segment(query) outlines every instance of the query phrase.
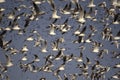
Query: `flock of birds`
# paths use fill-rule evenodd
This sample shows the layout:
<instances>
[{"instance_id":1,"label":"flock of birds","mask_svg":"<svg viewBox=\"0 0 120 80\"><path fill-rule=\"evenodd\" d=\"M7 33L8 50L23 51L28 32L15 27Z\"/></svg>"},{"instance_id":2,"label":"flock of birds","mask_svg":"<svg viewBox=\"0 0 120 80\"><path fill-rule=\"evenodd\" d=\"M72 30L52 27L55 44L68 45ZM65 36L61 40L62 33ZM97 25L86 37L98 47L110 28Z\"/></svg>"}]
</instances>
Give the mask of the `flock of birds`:
<instances>
[{"instance_id":1,"label":"flock of birds","mask_svg":"<svg viewBox=\"0 0 120 80\"><path fill-rule=\"evenodd\" d=\"M7 74L9 69L18 65L17 69L20 69L23 73L27 73L32 72L32 74L37 73L43 76L38 78L40 80L51 80L44 76L49 75L50 72L53 76L51 78L55 77L55 80L120 80L120 52L119 48L120 40L120 30L119 26L120 22L120 0L114 0L102 1L99 3L95 4L95 0L57 0L42 0L28 0L29 6L24 4L24 0L13 0L17 2L15 3L20 3L20 5L15 6L11 9L6 9L2 6L0 6L0 49L1 53L5 58L5 62L0 61L0 80L11 80L9 75ZM107 62L107 56L113 60L119 60L113 65L105 65L101 63L102 59ZM107 74L114 69L118 71L111 76L106 77L106 73ZM0 5L6 3L5 0L0 0ZM19 56L18 59L14 59L15 55ZM45 72L45 75L43 75L39 72ZM75 73L66 73L72 71L74 72L75 69ZM117 30L114 32L115 25ZM37 21L39 23L33 23ZM109 47L113 47L110 50ZM28 78L27 80L33 80ZM69 67L71 69L66 69ZM73 71L73 67L75 67ZM15 74L16 73L10 73Z\"/></svg>"}]
</instances>

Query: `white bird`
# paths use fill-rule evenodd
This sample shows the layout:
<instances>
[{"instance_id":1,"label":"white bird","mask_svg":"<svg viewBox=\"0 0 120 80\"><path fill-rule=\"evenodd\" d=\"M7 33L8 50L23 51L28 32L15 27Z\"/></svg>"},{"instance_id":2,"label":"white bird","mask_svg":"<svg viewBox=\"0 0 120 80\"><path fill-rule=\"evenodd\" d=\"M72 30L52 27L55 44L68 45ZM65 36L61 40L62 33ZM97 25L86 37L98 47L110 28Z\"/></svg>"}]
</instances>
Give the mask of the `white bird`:
<instances>
[{"instance_id":1,"label":"white bird","mask_svg":"<svg viewBox=\"0 0 120 80\"><path fill-rule=\"evenodd\" d=\"M4 0L0 0L0 3L4 3L6 1Z\"/></svg>"},{"instance_id":2,"label":"white bird","mask_svg":"<svg viewBox=\"0 0 120 80\"><path fill-rule=\"evenodd\" d=\"M39 56L35 54L34 55L34 60L32 61L37 62L41 61L40 60Z\"/></svg>"},{"instance_id":3,"label":"white bird","mask_svg":"<svg viewBox=\"0 0 120 80\"><path fill-rule=\"evenodd\" d=\"M119 63L115 65L114 68L120 68L120 63Z\"/></svg>"},{"instance_id":4,"label":"white bird","mask_svg":"<svg viewBox=\"0 0 120 80\"><path fill-rule=\"evenodd\" d=\"M120 31L119 31L114 38L115 40L119 40L120 38Z\"/></svg>"},{"instance_id":5,"label":"white bird","mask_svg":"<svg viewBox=\"0 0 120 80\"><path fill-rule=\"evenodd\" d=\"M90 0L89 5L88 3L88 7L95 7L97 5L94 4L94 0Z\"/></svg>"},{"instance_id":6,"label":"white bird","mask_svg":"<svg viewBox=\"0 0 120 80\"><path fill-rule=\"evenodd\" d=\"M112 1L112 5L115 7L120 7L120 0L110 0Z\"/></svg>"},{"instance_id":7,"label":"white bird","mask_svg":"<svg viewBox=\"0 0 120 80\"><path fill-rule=\"evenodd\" d=\"M86 20L85 19L84 9L80 6L80 10L79 14L78 19L77 21L81 23L85 23Z\"/></svg>"},{"instance_id":8,"label":"white bird","mask_svg":"<svg viewBox=\"0 0 120 80\"><path fill-rule=\"evenodd\" d=\"M41 49L42 54L43 53L46 53L47 51L47 41L45 39L44 44Z\"/></svg>"},{"instance_id":9,"label":"white bird","mask_svg":"<svg viewBox=\"0 0 120 80\"><path fill-rule=\"evenodd\" d=\"M5 55L6 59L7 63L6 61L6 66L8 67L12 67L13 65L13 63L9 55Z\"/></svg>"},{"instance_id":10,"label":"white bird","mask_svg":"<svg viewBox=\"0 0 120 80\"><path fill-rule=\"evenodd\" d=\"M58 43L57 42L53 42L52 45L52 50L54 51L58 51L59 47L58 49Z\"/></svg>"},{"instance_id":11,"label":"white bird","mask_svg":"<svg viewBox=\"0 0 120 80\"><path fill-rule=\"evenodd\" d=\"M11 29L16 30L20 30L21 29L19 25L17 24Z\"/></svg>"},{"instance_id":12,"label":"white bird","mask_svg":"<svg viewBox=\"0 0 120 80\"><path fill-rule=\"evenodd\" d=\"M52 25L51 23L50 28L49 34L52 35L56 35L55 31L55 27L56 27L53 23Z\"/></svg>"},{"instance_id":13,"label":"white bird","mask_svg":"<svg viewBox=\"0 0 120 80\"><path fill-rule=\"evenodd\" d=\"M77 56L73 58L78 62L82 62L83 60L83 54L84 53L80 52L80 56Z\"/></svg>"},{"instance_id":14,"label":"white bird","mask_svg":"<svg viewBox=\"0 0 120 80\"><path fill-rule=\"evenodd\" d=\"M52 19L58 19L62 17L57 14L57 10L53 10L52 17Z\"/></svg>"},{"instance_id":15,"label":"white bird","mask_svg":"<svg viewBox=\"0 0 120 80\"><path fill-rule=\"evenodd\" d=\"M34 39L32 36L32 35L28 37L27 36L26 41L33 41Z\"/></svg>"},{"instance_id":16,"label":"white bird","mask_svg":"<svg viewBox=\"0 0 120 80\"><path fill-rule=\"evenodd\" d=\"M28 59L27 60L27 55L25 54L22 58L21 60L23 61L27 61Z\"/></svg>"},{"instance_id":17,"label":"white bird","mask_svg":"<svg viewBox=\"0 0 120 80\"><path fill-rule=\"evenodd\" d=\"M61 64L58 68L58 70L62 71L65 70L65 64Z\"/></svg>"},{"instance_id":18,"label":"white bird","mask_svg":"<svg viewBox=\"0 0 120 80\"><path fill-rule=\"evenodd\" d=\"M119 43L120 45L119 41L112 41L112 43L110 43L115 45L118 50L119 48Z\"/></svg>"},{"instance_id":19,"label":"white bird","mask_svg":"<svg viewBox=\"0 0 120 80\"><path fill-rule=\"evenodd\" d=\"M22 49L21 50L22 53L25 53L29 51L28 47L26 46L28 45L24 45Z\"/></svg>"},{"instance_id":20,"label":"white bird","mask_svg":"<svg viewBox=\"0 0 120 80\"><path fill-rule=\"evenodd\" d=\"M64 8L60 10L62 14L71 14L71 9L70 11L71 7L71 1L68 5L67 3Z\"/></svg>"}]
</instances>

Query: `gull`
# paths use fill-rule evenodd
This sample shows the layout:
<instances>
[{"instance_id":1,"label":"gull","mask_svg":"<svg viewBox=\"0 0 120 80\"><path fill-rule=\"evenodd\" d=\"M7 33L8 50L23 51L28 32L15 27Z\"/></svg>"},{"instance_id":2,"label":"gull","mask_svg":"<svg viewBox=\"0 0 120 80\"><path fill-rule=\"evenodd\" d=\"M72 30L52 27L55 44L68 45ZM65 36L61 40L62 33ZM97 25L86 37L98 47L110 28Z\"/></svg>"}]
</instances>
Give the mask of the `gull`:
<instances>
[{"instance_id":1,"label":"gull","mask_svg":"<svg viewBox=\"0 0 120 80\"><path fill-rule=\"evenodd\" d=\"M118 32L114 38L115 40L119 40L120 38L120 31L118 31Z\"/></svg>"},{"instance_id":2,"label":"gull","mask_svg":"<svg viewBox=\"0 0 120 80\"><path fill-rule=\"evenodd\" d=\"M54 0L47 0L47 1L51 6L53 10L56 9L54 2Z\"/></svg>"},{"instance_id":3,"label":"gull","mask_svg":"<svg viewBox=\"0 0 120 80\"><path fill-rule=\"evenodd\" d=\"M104 40L105 39L109 40L110 39L111 29L111 28L105 26L104 30L102 32L102 39Z\"/></svg>"},{"instance_id":4,"label":"gull","mask_svg":"<svg viewBox=\"0 0 120 80\"><path fill-rule=\"evenodd\" d=\"M62 17L57 14L57 10L53 10L52 17L52 19L60 19Z\"/></svg>"},{"instance_id":5,"label":"gull","mask_svg":"<svg viewBox=\"0 0 120 80\"><path fill-rule=\"evenodd\" d=\"M21 60L23 61L27 61L28 59L27 58L27 54L25 54L22 58Z\"/></svg>"},{"instance_id":6,"label":"gull","mask_svg":"<svg viewBox=\"0 0 120 80\"><path fill-rule=\"evenodd\" d=\"M66 4L64 8L60 10L62 14L71 14L70 10L71 8L71 2L68 3L70 4Z\"/></svg>"},{"instance_id":7,"label":"gull","mask_svg":"<svg viewBox=\"0 0 120 80\"><path fill-rule=\"evenodd\" d=\"M118 53L114 51L112 53L112 56L113 54L112 58L116 58L116 59L120 58L120 53Z\"/></svg>"},{"instance_id":8,"label":"gull","mask_svg":"<svg viewBox=\"0 0 120 80\"><path fill-rule=\"evenodd\" d=\"M78 22L83 24L83 22L84 24L86 20L85 19L84 9L80 6L80 10L78 18L77 22L78 20Z\"/></svg>"},{"instance_id":9,"label":"gull","mask_svg":"<svg viewBox=\"0 0 120 80\"><path fill-rule=\"evenodd\" d=\"M58 43L57 42L53 42L52 45L52 50L54 51L58 51L59 47L58 49Z\"/></svg>"},{"instance_id":10,"label":"gull","mask_svg":"<svg viewBox=\"0 0 120 80\"><path fill-rule=\"evenodd\" d=\"M86 47L84 45L79 47L80 51L80 55L82 55L82 51L84 51Z\"/></svg>"},{"instance_id":11,"label":"gull","mask_svg":"<svg viewBox=\"0 0 120 80\"><path fill-rule=\"evenodd\" d=\"M75 8L72 10L72 14L75 15L79 14L80 6L79 2L78 1L80 0L71 0L72 3L75 4Z\"/></svg>"},{"instance_id":12,"label":"gull","mask_svg":"<svg viewBox=\"0 0 120 80\"><path fill-rule=\"evenodd\" d=\"M51 23L50 28L49 34L52 35L56 35L55 31L56 25L52 24Z\"/></svg>"},{"instance_id":13,"label":"gull","mask_svg":"<svg viewBox=\"0 0 120 80\"><path fill-rule=\"evenodd\" d=\"M74 57L74 59L78 62L82 62L83 60L83 53L81 51L80 54L78 57Z\"/></svg>"},{"instance_id":14,"label":"gull","mask_svg":"<svg viewBox=\"0 0 120 80\"><path fill-rule=\"evenodd\" d=\"M78 36L78 39L73 41L73 43L84 43L84 36Z\"/></svg>"},{"instance_id":15,"label":"gull","mask_svg":"<svg viewBox=\"0 0 120 80\"><path fill-rule=\"evenodd\" d=\"M90 0L89 5L88 3L88 7L92 7L92 8L96 6L94 3L94 0Z\"/></svg>"},{"instance_id":16,"label":"gull","mask_svg":"<svg viewBox=\"0 0 120 80\"><path fill-rule=\"evenodd\" d=\"M0 12L5 10L6 9L1 7L0 10Z\"/></svg>"},{"instance_id":17,"label":"gull","mask_svg":"<svg viewBox=\"0 0 120 80\"><path fill-rule=\"evenodd\" d=\"M116 64L115 65L113 68L120 68L120 63Z\"/></svg>"},{"instance_id":18,"label":"gull","mask_svg":"<svg viewBox=\"0 0 120 80\"><path fill-rule=\"evenodd\" d=\"M64 56L63 51L64 50L59 50L58 54L57 54L53 60L55 59L56 60L60 60L62 56L63 57Z\"/></svg>"},{"instance_id":19,"label":"gull","mask_svg":"<svg viewBox=\"0 0 120 80\"><path fill-rule=\"evenodd\" d=\"M120 72L119 72L115 74L110 78L118 80L120 79Z\"/></svg>"},{"instance_id":20,"label":"gull","mask_svg":"<svg viewBox=\"0 0 120 80\"><path fill-rule=\"evenodd\" d=\"M62 71L65 70L65 64L61 64L58 68L58 70Z\"/></svg>"},{"instance_id":21,"label":"gull","mask_svg":"<svg viewBox=\"0 0 120 80\"><path fill-rule=\"evenodd\" d=\"M83 63L83 67L82 65L83 70L87 70L88 68L87 64Z\"/></svg>"},{"instance_id":22,"label":"gull","mask_svg":"<svg viewBox=\"0 0 120 80\"><path fill-rule=\"evenodd\" d=\"M84 43L84 37L82 36L78 36L78 43Z\"/></svg>"},{"instance_id":23,"label":"gull","mask_svg":"<svg viewBox=\"0 0 120 80\"><path fill-rule=\"evenodd\" d=\"M54 66L52 62L49 63L44 66L43 66L41 70L45 71L46 72L53 72L53 70L51 68Z\"/></svg>"},{"instance_id":24,"label":"gull","mask_svg":"<svg viewBox=\"0 0 120 80\"><path fill-rule=\"evenodd\" d=\"M29 15L25 20L24 29L24 33L25 31L25 30L29 25L30 21L33 20L35 18L32 19L32 15Z\"/></svg>"},{"instance_id":25,"label":"gull","mask_svg":"<svg viewBox=\"0 0 120 80\"><path fill-rule=\"evenodd\" d=\"M4 0L0 0L0 3L4 3L6 1Z\"/></svg>"},{"instance_id":26,"label":"gull","mask_svg":"<svg viewBox=\"0 0 120 80\"><path fill-rule=\"evenodd\" d=\"M117 0L112 0L112 5L115 6L117 5Z\"/></svg>"},{"instance_id":27,"label":"gull","mask_svg":"<svg viewBox=\"0 0 120 80\"><path fill-rule=\"evenodd\" d=\"M92 8L89 8L89 12L86 12L85 10L85 18L92 19L94 18L89 14L92 14L92 10L93 12Z\"/></svg>"},{"instance_id":28,"label":"gull","mask_svg":"<svg viewBox=\"0 0 120 80\"><path fill-rule=\"evenodd\" d=\"M63 58L63 64L68 63L70 61L72 61L73 55L73 54L69 55L64 55Z\"/></svg>"},{"instance_id":29,"label":"gull","mask_svg":"<svg viewBox=\"0 0 120 80\"><path fill-rule=\"evenodd\" d=\"M15 22L20 19L23 14L24 17L25 13L23 12L19 14L15 16L15 17L13 21L14 22Z\"/></svg>"},{"instance_id":30,"label":"gull","mask_svg":"<svg viewBox=\"0 0 120 80\"><path fill-rule=\"evenodd\" d=\"M54 19L58 19L62 17L57 15L57 11L53 0L47 0L50 5L51 5L53 12L52 13L52 17L50 18Z\"/></svg>"},{"instance_id":31,"label":"gull","mask_svg":"<svg viewBox=\"0 0 120 80\"><path fill-rule=\"evenodd\" d=\"M77 80L78 74L79 73L75 73L73 74L69 74L70 78L70 80Z\"/></svg>"},{"instance_id":32,"label":"gull","mask_svg":"<svg viewBox=\"0 0 120 80\"><path fill-rule=\"evenodd\" d=\"M44 11L40 11L40 10L36 3L34 1L33 3L32 1L33 5L35 12L34 11L35 15L34 13L34 19L35 19L40 15L46 14L45 13Z\"/></svg>"},{"instance_id":33,"label":"gull","mask_svg":"<svg viewBox=\"0 0 120 80\"><path fill-rule=\"evenodd\" d=\"M59 43L63 43L64 42L64 38L62 37L58 39L52 43L52 50L54 51L58 51L59 50L59 46L58 48L59 44Z\"/></svg>"},{"instance_id":34,"label":"gull","mask_svg":"<svg viewBox=\"0 0 120 80\"><path fill-rule=\"evenodd\" d=\"M71 26L67 24L69 19L68 17L61 26L60 24L60 28L59 28L62 33L63 34L67 32L71 29Z\"/></svg>"},{"instance_id":35,"label":"gull","mask_svg":"<svg viewBox=\"0 0 120 80\"><path fill-rule=\"evenodd\" d=\"M99 47L98 46L94 46L92 49L92 52L96 53L99 52Z\"/></svg>"},{"instance_id":36,"label":"gull","mask_svg":"<svg viewBox=\"0 0 120 80\"><path fill-rule=\"evenodd\" d=\"M95 61L95 67L98 68L100 67L100 61L96 60L95 59L96 63Z\"/></svg>"},{"instance_id":37,"label":"gull","mask_svg":"<svg viewBox=\"0 0 120 80\"><path fill-rule=\"evenodd\" d=\"M91 71L94 72L96 68L96 64L91 65L93 66L89 66L91 67Z\"/></svg>"},{"instance_id":38,"label":"gull","mask_svg":"<svg viewBox=\"0 0 120 80\"><path fill-rule=\"evenodd\" d=\"M23 35L25 31L24 32L21 28L20 31L19 29L17 34L19 35Z\"/></svg>"},{"instance_id":39,"label":"gull","mask_svg":"<svg viewBox=\"0 0 120 80\"><path fill-rule=\"evenodd\" d=\"M99 48L103 46L102 43L96 42L97 41L93 41L92 53L93 52L98 53L99 52Z\"/></svg>"},{"instance_id":40,"label":"gull","mask_svg":"<svg viewBox=\"0 0 120 80\"><path fill-rule=\"evenodd\" d=\"M64 37L62 37L58 39L57 40L58 45L60 43L66 42L65 41Z\"/></svg>"},{"instance_id":41,"label":"gull","mask_svg":"<svg viewBox=\"0 0 120 80\"><path fill-rule=\"evenodd\" d=\"M98 30L94 27L96 26L91 25L89 26L91 31L94 32L96 32Z\"/></svg>"},{"instance_id":42,"label":"gull","mask_svg":"<svg viewBox=\"0 0 120 80\"><path fill-rule=\"evenodd\" d=\"M21 50L22 53L25 53L29 51L28 47L26 46L28 45L24 45L22 49Z\"/></svg>"},{"instance_id":43,"label":"gull","mask_svg":"<svg viewBox=\"0 0 120 80\"><path fill-rule=\"evenodd\" d=\"M86 25L80 32L79 36L85 36L85 32L87 28Z\"/></svg>"},{"instance_id":44,"label":"gull","mask_svg":"<svg viewBox=\"0 0 120 80\"><path fill-rule=\"evenodd\" d=\"M43 77L38 80L45 80L47 79Z\"/></svg>"},{"instance_id":45,"label":"gull","mask_svg":"<svg viewBox=\"0 0 120 80\"><path fill-rule=\"evenodd\" d=\"M119 20L120 16L120 13L118 13L114 15L114 19L113 24L120 24L120 18Z\"/></svg>"},{"instance_id":46,"label":"gull","mask_svg":"<svg viewBox=\"0 0 120 80\"><path fill-rule=\"evenodd\" d=\"M58 69L53 71L55 72L53 73L55 77L56 75L60 80L61 78L59 76L59 72L62 71Z\"/></svg>"},{"instance_id":47,"label":"gull","mask_svg":"<svg viewBox=\"0 0 120 80\"><path fill-rule=\"evenodd\" d=\"M34 65L30 65L29 63L28 67L30 70L30 71L34 73L38 72L38 68Z\"/></svg>"},{"instance_id":48,"label":"gull","mask_svg":"<svg viewBox=\"0 0 120 80\"><path fill-rule=\"evenodd\" d=\"M104 1L101 3L97 5L100 7L106 8L106 2Z\"/></svg>"},{"instance_id":49,"label":"gull","mask_svg":"<svg viewBox=\"0 0 120 80\"><path fill-rule=\"evenodd\" d=\"M38 56L39 55L34 54L34 60L32 61L37 62L41 61L40 60Z\"/></svg>"},{"instance_id":50,"label":"gull","mask_svg":"<svg viewBox=\"0 0 120 80\"><path fill-rule=\"evenodd\" d=\"M5 30L7 31L11 31L11 28L10 27L6 27Z\"/></svg>"},{"instance_id":51,"label":"gull","mask_svg":"<svg viewBox=\"0 0 120 80\"><path fill-rule=\"evenodd\" d=\"M37 32L36 35L37 33L37 38L35 38L34 47L38 47L41 46L42 41L44 41L44 40L41 35Z\"/></svg>"},{"instance_id":52,"label":"gull","mask_svg":"<svg viewBox=\"0 0 120 80\"><path fill-rule=\"evenodd\" d=\"M57 26L54 24L57 20L56 18L49 26L50 27L49 34L52 35L56 35L55 30Z\"/></svg>"},{"instance_id":53,"label":"gull","mask_svg":"<svg viewBox=\"0 0 120 80\"><path fill-rule=\"evenodd\" d=\"M37 4L41 4L45 2L45 0L35 0L33 1Z\"/></svg>"},{"instance_id":54,"label":"gull","mask_svg":"<svg viewBox=\"0 0 120 80\"><path fill-rule=\"evenodd\" d=\"M48 41L44 40L44 44L41 49L42 54L43 53L46 53L47 51L47 42Z\"/></svg>"},{"instance_id":55,"label":"gull","mask_svg":"<svg viewBox=\"0 0 120 80\"><path fill-rule=\"evenodd\" d=\"M9 48L5 51L10 51L10 54L13 55L17 54L17 53L20 51L15 48L11 47Z\"/></svg>"},{"instance_id":56,"label":"gull","mask_svg":"<svg viewBox=\"0 0 120 80\"><path fill-rule=\"evenodd\" d=\"M8 67L12 67L13 65L12 61L9 55L5 55L6 59L7 63L6 61L6 66Z\"/></svg>"},{"instance_id":57,"label":"gull","mask_svg":"<svg viewBox=\"0 0 120 80\"><path fill-rule=\"evenodd\" d=\"M80 33L80 27L81 29L80 24L77 29L74 31L74 35L79 35Z\"/></svg>"},{"instance_id":58,"label":"gull","mask_svg":"<svg viewBox=\"0 0 120 80\"><path fill-rule=\"evenodd\" d=\"M34 35L29 35L31 36L27 37L25 41L33 41L34 39L32 36Z\"/></svg>"},{"instance_id":59,"label":"gull","mask_svg":"<svg viewBox=\"0 0 120 80\"><path fill-rule=\"evenodd\" d=\"M99 59L100 58L103 58L103 54L105 53L108 54L108 50L106 49L102 49L104 50L100 50L98 54Z\"/></svg>"},{"instance_id":60,"label":"gull","mask_svg":"<svg viewBox=\"0 0 120 80\"><path fill-rule=\"evenodd\" d=\"M7 50L7 48L10 44L12 41L13 40L8 40L10 41L3 41L3 49Z\"/></svg>"},{"instance_id":61,"label":"gull","mask_svg":"<svg viewBox=\"0 0 120 80\"><path fill-rule=\"evenodd\" d=\"M120 7L120 1L118 0L112 0L112 5L115 7Z\"/></svg>"},{"instance_id":62,"label":"gull","mask_svg":"<svg viewBox=\"0 0 120 80\"><path fill-rule=\"evenodd\" d=\"M90 33L85 41L85 43L90 43L94 41L90 38L94 35L94 33Z\"/></svg>"},{"instance_id":63,"label":"gull","mask_svg":"<svg viewBox=\"0 0 120 80\"><path fill-rule=\"evenodd\" d=\"M54 57L54 55L51 55L51 54L45 57L45 64L49 62L51 62L51 61Z\"/></svg>"},{"instance_id":64,"label":"gull","mask_svg":"<svg viewBox=\"0 0 120 80\"><path fill-rule=\"evenodd\" d=\"M119 41L112 41L112 43L110 43L115 45L118 50L119 48L119 43L120 45Z\"/></svg>"},{"instance_id":65,"label":"gull","mask_svg":"<svg viewBox=\"0 0 120 80\"><path fill-rule=\"evenodd\" d=\"M117 7L120 7L120 0L117 0Z\"/></svg>"},{"instance_id":66,"label":"gull","mask_svg":"<svg viewBox=\"0 0 120 80\"><path fill-rule=\"evenodd\" d=\"M36 40L35 38L34 47L38 47L41 46L41 40Z\"/></svg>"},{"instance_id":67,"label":"gull","mask_svg":"<svg viewBox=\"0 0 120 80\"><path fill-rule=\"evenodd\" d=\"M21 29L19 25L17 24L16 23L12 29L15 30L20 30Z\"/></svg>"},{"instance_id":68,"label":"gull","mask_svg":"<svg viewBox=\"0 0 120 80\"><path fill-rule=\"evenodd\" d=\"M15 19L15 12L13 10L12 12L8 14L8 19L13 20Z\"/></svg>"},{"instance_id":69,"label":"gull","mask_svg":"<svg viewBox=\"0 0 120 80\"><path fill-rule=\"evenodd\" d=\"M87 56L86 59L86 61L87 59L86 64L91 64L90 60Z\"/></svg>"}]
</instances>

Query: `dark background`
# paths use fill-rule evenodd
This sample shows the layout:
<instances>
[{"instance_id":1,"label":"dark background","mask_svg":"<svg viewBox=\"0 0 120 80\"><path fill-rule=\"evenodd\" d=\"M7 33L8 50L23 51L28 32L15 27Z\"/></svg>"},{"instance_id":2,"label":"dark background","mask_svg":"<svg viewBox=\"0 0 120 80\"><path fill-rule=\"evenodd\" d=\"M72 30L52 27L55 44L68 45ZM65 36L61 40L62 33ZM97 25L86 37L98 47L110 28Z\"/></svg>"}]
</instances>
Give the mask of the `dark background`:
<instances>
[{"instance_id":1,"label":"dark background","mask_svg":"<svg viewBox=\"0 0 120 80\"><path fill-rule=\"evenodd\" d=\"M36 20L30 22L27 28L25 33L22 35L17 35L18 31L7 31L3 39L3 41L7 41L12 40L12 41L9 46L10 47L15 48L20 51L25 44L28 46L29 51L27 52L27 56L28 60L22 63L27 63L32 61L34 58L34 56L32 55L36 54L39 56L40 60L40 62L34 63L34 65L39 66L43 66L45 61L45 59L44 57L50 54L53 54L55 55L59 52L53 52L51 47L51 43L57 39L63 37L64 37L65 41L64 43L60 44L60 48L66 48L66 51L64 51L64 54L68 54L69 56L72 52L74 55L75 56L79 56L80 50L78 47L82 45L82 43L72 43L73 40L76 40L76 38L73 34L73 33L78 27L79 23L74 19L69 19L68 23L72 28L66 33L62 35L60 32L61 31L56 31L55 30L56 34L55 36L50 36L49 33L49 29L48 27L53 20L49 18L52 14L51 7L48 3L47 1L43 3L38 5L40 9L46 12L47 13L43 15L38 17L40 19L36 21ZM89 30L89 25L94 25L97 30L94 37L92 37L92 39L99 42L103 44L103 48L102 46L101 49L108 49L108 54L104 54L104 55L103 59L98 59L96 53L94 53L91 51L92 45L90 44L85 44L83 45L87 48L83 51L83 59L84 63L86 60L86 56L89 58L92 63L91 65L95 63L95 61L93 60L97 59L99 60L101 65L109 67L111 67L109 71L105 73L106 78L104 79L106 80L112 76L119 71L119 67L118 69L111 68L116 64L119 63L120 60L116 58L112 58L113 54L112 53L114 50L116 53L120 53L120 49L118 49L114 46L116 45L111 45L111 42L107 40L102 40L102 37L101 32L103 31L104 25L104 24L109 23L113 21L113 17L109 20L102 23L100 21L105 15L106 14L103 8L98 7L97 5L102 2L105 1L107 6L107 8L109 8L113 5L110 4L112 4L110 0L94 0L94 4L97 6L94 9L94 10L98 10L98 15L97 13L96 17L98 21L94 22L88 19L85 24L87 26L86 35L88 35L90 31ZM28 71L24 72L20 69L19 64L19 60L25 55L20 52L14 55L11 55L11 58L13 62L14 66L8 68L7 72L3 73L3 75L8 75L10 79L11 80L38 80L42 77L46 77L47 80L57 80L57 77L53 76L53 74L52 72L50 73L42 71L35 73ZM8 25L11 20L7 18L7 15L13 12L16 15L21 13L22 12L29 14L31 13L31 9L28 8L34 5L32 5L32 0L5 0L5 2L4 3L0 3L0 8L4 8L5 10L3 11L4 15L3 17L2 15L2 20L0 24L0 28L10 27ZM42 37L43 39L47 40L48 46L47 50L49 51L46 53L41 53L41 47L33 47L34 43L34 41L28 42L24 40L29 36L33 34L30 32L34 30L37 30ZM65 72L68 76L68 74L78 73L81 73L80 69L75 67L77 67L77 64L82 64L80 63L79 63L74 60L70 61L72 62L67 63L66 67L65 65L65 70L60 72L61 77L63 78ZM5 53L6 54L10 54L10 51L6 51L1 48L0 49L0 62L4 64L6 63ZM57 5L57 10L64 7L66 3L70 2L68 1L70 0L63 1L65 0L54 0L56 7ZM118 24L112 24L107 27L110 27L112 30L112 34L115 36L120 29L120 25ZM63 24L63 22L71 15L65 15L61 14L58 10L58 15L62 16L61 17L55 24ZM22 16L21 17L17 22L22 29L24 25L26 17ZM83 1L79 1L82 7L86 10L88 10L87 6L90 0L86 0L85 2ZM60 61L54 61L53 64L56 65L52 68L55 69L61 64L62 64L62 60L58 60ZM15 11L15 7L20 7L18 6L23 5L28 6L25 8L21 8L21 10L19 11ZM76 79L79 80L84 80L86 79L82 76L80 76ZM116 8L116 13L120 12L118 11L120 10ZM37 38L36 34L32 36L35 38ZM0 79L2 80L6 80L5 77L4 79ZM89 74L91 70L89 68ZM11 26L10 26L11 28L13 27ZM119 39L118 42L120 42Z\"/></svg>"}]
</instances>

